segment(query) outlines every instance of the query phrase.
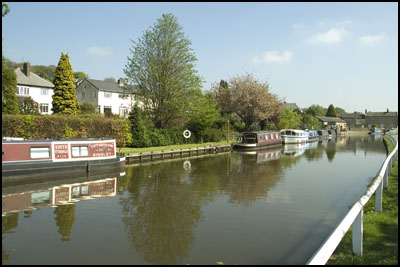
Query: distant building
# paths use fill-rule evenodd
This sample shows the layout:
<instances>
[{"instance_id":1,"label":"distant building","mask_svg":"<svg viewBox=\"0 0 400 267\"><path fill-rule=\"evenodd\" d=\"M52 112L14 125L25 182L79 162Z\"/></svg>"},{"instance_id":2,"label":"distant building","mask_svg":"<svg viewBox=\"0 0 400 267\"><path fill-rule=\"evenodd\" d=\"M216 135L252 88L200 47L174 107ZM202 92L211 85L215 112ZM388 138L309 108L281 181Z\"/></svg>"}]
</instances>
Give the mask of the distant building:
<instances>
[{"instance_id":1,"label":"distant building","mask_svg":"<svg viewBox=\"0 0 400 267\"><path fill-rule=\"evenodd\" d=\"M113 82L96 80L87 78L82 78L84 79L78 81L76 87L77 101L81 104L85 102L91 103L97 106L98 112L103 115L106 112L110 112L113 114L117 114L123 117L127 117L135 102L134 95L130 94L124 94L123 86L124 86L122 79L119 79L117 83Z\"/></svg>"},{"instance_id":2,"label":"distant building","mask_svg":"<svg viewBox=\"0 0 400 267\"><path fill-rule=\"evenodd\" d=\"M398 125L398 116L397 112L390 112L388 108L386 112L367 112L366 110L365 117L365 123L366 127L370 128L374 125L379 128L386 128L384 129L396 128Z\"/></svg>"},{"instance_id":3,"label":"distant building","mask_svg":"<svg viewBox=\"0 0 400 267\"><path fill-rule=\"evenodd\" d=\"M362 128L366 127L365 124L366 123L364 114L357 112L353 112L355 113L344 113L340 115L340 118L346 121L348 127L351 128Z\"/></svg>"},{"instance_id":4,"label":"distant building","mask_svg":"<svg viewBox=\"0 0 400 267\"><path fill-rule=\"evenodd\" d=\"M342 119L334 117L328 117L316 116L319 121L322 122L323 126L328 129L336 128L337 129L340 131L347 130L347 122Z\"/></svg>"},{"instance_id":5,"label":"distant building","mask_svg":"<svg viewBox=\"0 0 400 267\"><path fill-rule=\"evenodd\" d=\"M283 105L285 109L289 109L293 111L297 111L301 113L302 112L301 108L298 107L297 104L293 103L288 103L284 102Z\"/></svg>"},{"instance_id":6,"label":"distant building","mask_svg":"<svg viewBox=\"0 0 400 267\"><path fill-rule=\"evenodd\" d=\"M51 114L52 102L52 96L54 93L54 86L52 83L30 71L30 62L25 62L22 70L18 68L14 70L17 78L17 85L18 89L17 96L19 99L27 97L31 97L33 100L39 104L41 114Z\"/></svg>"}]
</instances>

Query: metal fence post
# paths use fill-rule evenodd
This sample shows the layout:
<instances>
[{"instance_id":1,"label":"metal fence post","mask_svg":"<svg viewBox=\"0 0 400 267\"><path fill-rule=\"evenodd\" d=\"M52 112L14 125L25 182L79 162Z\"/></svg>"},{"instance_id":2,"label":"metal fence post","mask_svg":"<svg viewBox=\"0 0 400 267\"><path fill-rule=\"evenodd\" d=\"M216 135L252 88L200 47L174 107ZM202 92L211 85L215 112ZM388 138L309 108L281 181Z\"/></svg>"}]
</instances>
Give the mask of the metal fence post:
<instances>
[{"instance_id":1,"label":"metal fence post","mask_svg":"<svg viewBox=\"0 0 400 267\"><path fill-rule=\"evenodd\" d=\"M388 171L389 165L386 169L385 174L384 172L383 183L384 188L388 188Z\"/></svg>"},{"instance_id":2,"label":"metal fence post","mask_svg":"<svg viewBox=\"0 0 400 267\"><path fill-rule=\"evenodd\" d=\"M382 203L383 187L383 180L379 185L376 191L375 204L375 212L381 212L382 210Z\"/></svg>"},{"instance_id":3,"label":"metal fence post","mask_svg":"<svg viewBox=\"0 0 400 267\"><path fill-rule=\"evenodd\" d=\"M363 252L363 208L362 208L356 218L352 225L352 239L353 253L362 256Z\"/></svg>"}]
</instances>

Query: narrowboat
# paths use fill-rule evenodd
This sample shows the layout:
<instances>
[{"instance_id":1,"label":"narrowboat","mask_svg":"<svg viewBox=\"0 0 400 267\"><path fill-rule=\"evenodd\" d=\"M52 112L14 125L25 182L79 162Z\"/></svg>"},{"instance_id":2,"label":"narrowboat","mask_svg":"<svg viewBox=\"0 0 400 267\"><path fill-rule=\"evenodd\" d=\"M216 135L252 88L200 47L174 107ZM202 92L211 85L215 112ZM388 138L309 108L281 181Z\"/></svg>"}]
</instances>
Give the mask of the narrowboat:
<instances>
[{"instance_id":1,"label":"narrowboat","mask_svg":"<svg viewBox=\"0 0 400 267\"><path fill-rule=\"evenodd\" d=\"M307 142L308 140L308 136L307 132L303 130L291 129L283 129L282 131L281 129L281 134L282 142L286 144L295 143L300 143Z\"/></svg>"},{"instance_id":2,"label":"narrowboat","mask_svg":"<svg viewBox=\"0 0 400 267\"><path fill-rule=\"evenodd\" d=\"M319 135L317 131L318 130L308 130L306 131L308 135L308 141L310 142L315 141L319 141Z\"/></svg>"},{"instance_id":3,"label":"narrowboat","mask_svg":"<svg viewBox=\"0 0 400 267\"><path fill-rule=\"evenodd\" d=\"M329 136L329 134L327 130L319 130L317 131L319 135L319 136L321 139L326 138L330 137Z\"/></svg>"},{"instance_id":4,"label":"narrowboat","mask_svg":"<svg viewBox=\"0 0 400 267\"><path fill-rule=\"evenodd\" d=\"M242 142L234 145L235 150L236 149L252 149L264 147L268 146L281 145L282 141L281 136L279 131L256 131L252 132L247 132L243 133L242 138Z\"/></svg>"},{"instance_id":5,"label":"narrowboat","mask_svg":"<svg viewBox=\"0 0 400 267\"><path fill-rule=\"evenodd\" d=\"M86 173L100 173L110 169L121 169L125 164L125 158L116 155L116 140L107 138L99 139L66 139L44 140L26 140L2 139L2 185L13 184L21 182L33 182L40 181L49 177L68 175L72 178Z\"/></svg>"}]
</instances>

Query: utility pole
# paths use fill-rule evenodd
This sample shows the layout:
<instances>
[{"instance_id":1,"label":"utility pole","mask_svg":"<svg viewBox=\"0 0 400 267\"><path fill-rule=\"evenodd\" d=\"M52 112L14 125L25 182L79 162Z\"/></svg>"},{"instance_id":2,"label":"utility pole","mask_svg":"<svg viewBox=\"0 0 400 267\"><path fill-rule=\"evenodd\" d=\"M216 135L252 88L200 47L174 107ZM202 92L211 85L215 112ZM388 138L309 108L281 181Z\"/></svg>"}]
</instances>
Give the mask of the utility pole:
<instances>
[{"instance_id":1,"label":"utility pole","mask_svg":"<svg viewBox=\"0 0 400 267\"><path fill-rule=\"evenodd\" d=\"M229 144L229 128L230 124L228 119L227 124L227 144Z\"/></svg>"}]
</instances>

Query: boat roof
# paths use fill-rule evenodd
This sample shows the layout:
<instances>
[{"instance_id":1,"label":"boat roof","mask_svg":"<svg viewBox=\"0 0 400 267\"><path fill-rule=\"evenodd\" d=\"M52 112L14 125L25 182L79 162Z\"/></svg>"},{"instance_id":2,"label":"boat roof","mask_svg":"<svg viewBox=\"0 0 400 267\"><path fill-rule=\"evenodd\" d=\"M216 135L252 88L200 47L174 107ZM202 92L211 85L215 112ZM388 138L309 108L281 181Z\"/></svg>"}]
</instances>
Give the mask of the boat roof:
<instances>
[{"instance_id":1,"label":"boat roof","mask_svg":"<svg viewBox=\"0 0 400 267\"><path fill-rule=\"evenodd\" d=\"M91 138L71 139L62 138L56 139L27 139L17 138L7 137L3 137L2 139L2 143L31 143L35 142L39 143L61 141L71 141L69 142L78 141L99 141L112 140L116 140L112 138Z\"/></svg>"},{"instance_id":2,"label":"boat roof","mask_svg":"<svg viewBox=\"0 0 400 267\"><path fill-rule=\"evenodd\" d=\"M249 131L243 132L243 134L247 133L245 134L251 133L258 134L273 133L279 133L279 131L269 130L265 131Z\"/></svg>"},{"instance_id":3,"label":"boat roof","mask_svg":"<svg viewBox=\"0 0 400 267\"><path fill-rule=\"evenodd\" d=\"M286 131L303 132L306 132L304 130L294 129L282 129L281 132Z\"/></svg>"}]
</instances>

